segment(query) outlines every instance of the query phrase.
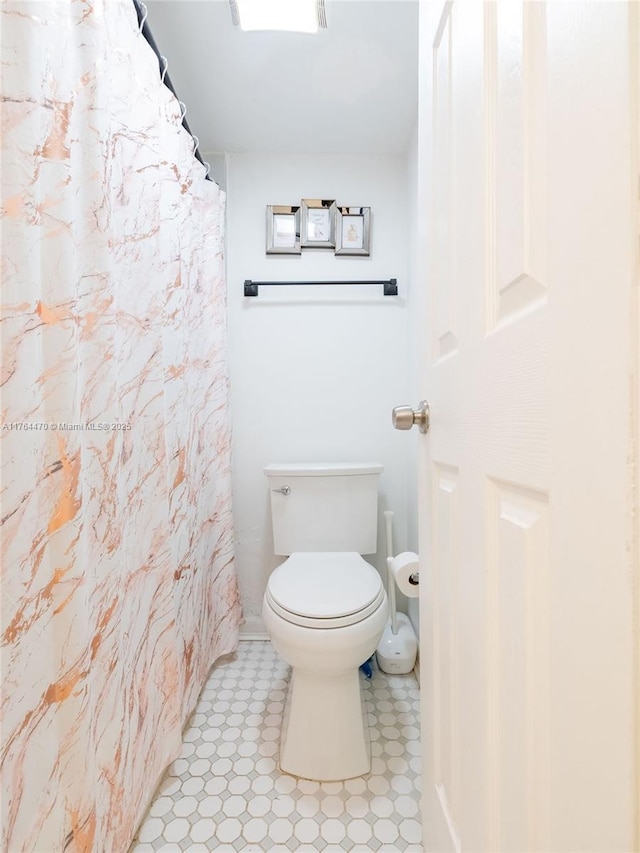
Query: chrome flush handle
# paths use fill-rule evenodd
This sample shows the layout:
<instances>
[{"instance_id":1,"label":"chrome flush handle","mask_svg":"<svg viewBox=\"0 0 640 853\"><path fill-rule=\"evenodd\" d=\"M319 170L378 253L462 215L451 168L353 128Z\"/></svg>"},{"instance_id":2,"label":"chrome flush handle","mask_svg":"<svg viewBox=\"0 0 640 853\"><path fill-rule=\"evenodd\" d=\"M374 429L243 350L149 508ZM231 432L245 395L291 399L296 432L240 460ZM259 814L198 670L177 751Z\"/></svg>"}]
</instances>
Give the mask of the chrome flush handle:
<instances>
[{"instance_id":1,"label":"chrome flush handle","mask_svg":"<svg viewBox=\"0 0 640 853\"><path fill-rule=\"evenodd\" d=\"M283 494L281 495L288 496L291 492L291 487L287 485L283 486L283 487L276 489L271 490L276 493Z\"/></svg>"}]
</instances>

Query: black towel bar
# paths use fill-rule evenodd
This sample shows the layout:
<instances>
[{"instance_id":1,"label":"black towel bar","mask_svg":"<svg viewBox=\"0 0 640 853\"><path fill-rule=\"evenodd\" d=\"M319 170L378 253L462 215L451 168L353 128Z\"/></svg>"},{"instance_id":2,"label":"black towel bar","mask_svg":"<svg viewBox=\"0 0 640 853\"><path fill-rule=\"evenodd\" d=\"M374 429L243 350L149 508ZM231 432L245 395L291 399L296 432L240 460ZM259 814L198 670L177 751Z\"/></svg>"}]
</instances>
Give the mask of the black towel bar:
<instances>
[{"instance_id":1,"label":"black towel bar","mask_svg":"<svg viewBox=\"0 0 640 853\"><path fill-rule=\"evenodd\" d=\"M244 297L254 297L258 296L258 288L264 286L284 286L307 285L383 285L383 295L388 296L398 296L397 279L393 278L388 280L346 280L324 281L260 281L244 280Z\"/></svg>"}]
</instances>

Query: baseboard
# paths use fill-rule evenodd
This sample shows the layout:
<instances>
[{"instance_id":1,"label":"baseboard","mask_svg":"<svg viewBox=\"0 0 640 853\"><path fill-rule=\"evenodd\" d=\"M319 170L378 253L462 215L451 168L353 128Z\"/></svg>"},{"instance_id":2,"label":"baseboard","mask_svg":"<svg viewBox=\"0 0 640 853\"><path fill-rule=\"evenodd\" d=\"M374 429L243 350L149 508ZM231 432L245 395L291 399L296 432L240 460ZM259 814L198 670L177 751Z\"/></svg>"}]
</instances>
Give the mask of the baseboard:
<instances>
[{"instance_id":1,"label":"baseboard","mask_svg":"<svg viewBox=\"0 0 640 853\"><path fill-rule=\"evenodd\" d=\"M245 615L239 630L240 639L257 640L265 640L269 638L263 621L260 615Z\"/></svg>"},{"instance_id":2,"label":"baseboard","mask_svg":"<svg viewBox=\"0 0 640 853\"><path fill-rule=\"evenodd\" d=\"M240 631L239 636L239 641L260 641L262 642L269 641L269 637L266 633L262 632L244 632Z\"/></svg>"}]
</instances>

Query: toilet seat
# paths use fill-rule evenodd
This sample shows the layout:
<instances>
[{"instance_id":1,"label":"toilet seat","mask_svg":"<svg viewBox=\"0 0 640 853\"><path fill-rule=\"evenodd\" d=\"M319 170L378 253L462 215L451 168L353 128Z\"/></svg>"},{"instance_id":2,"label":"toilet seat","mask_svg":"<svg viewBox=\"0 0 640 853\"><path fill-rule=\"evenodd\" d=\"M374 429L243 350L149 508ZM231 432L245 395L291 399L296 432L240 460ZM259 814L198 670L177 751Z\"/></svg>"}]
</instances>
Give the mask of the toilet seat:
<instances>
[{"instance_id":1,"label":"toilet seat","mask_svg":"<svg viewBox=\"0 0 640 853\"><path fill-rule=\"evenodd\" d=\"M273 611L288 622L309 628L337 628L355 624L365 619L377 610L385 600L385 592L379 573L356 552L309 552L292 554L281 566L276 568L270 577L264 599Z\"/></svg>"}]
</instances>

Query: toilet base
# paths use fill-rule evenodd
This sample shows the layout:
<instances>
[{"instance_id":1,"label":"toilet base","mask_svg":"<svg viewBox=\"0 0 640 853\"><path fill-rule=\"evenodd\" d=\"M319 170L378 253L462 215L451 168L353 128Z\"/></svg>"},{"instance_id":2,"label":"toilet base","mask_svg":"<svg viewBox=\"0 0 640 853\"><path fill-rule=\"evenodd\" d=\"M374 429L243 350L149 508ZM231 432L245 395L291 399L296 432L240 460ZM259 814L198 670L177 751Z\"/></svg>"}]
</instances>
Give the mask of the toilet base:
<instances>
[{"instance_id":1,"label":"toilet base","mask_svg":"<svg viewBox=\"0 0 640 853\"><path fill-rule=\"evenodd\" d=\"M368 736L361 693L361 680L358 670L334 673L327 677L322 673L293 667L280 748L280 768L284 772L297 777L319 781L339 781L364 775L370 772L371 762Z\"/></svg>"}]
</instances>

